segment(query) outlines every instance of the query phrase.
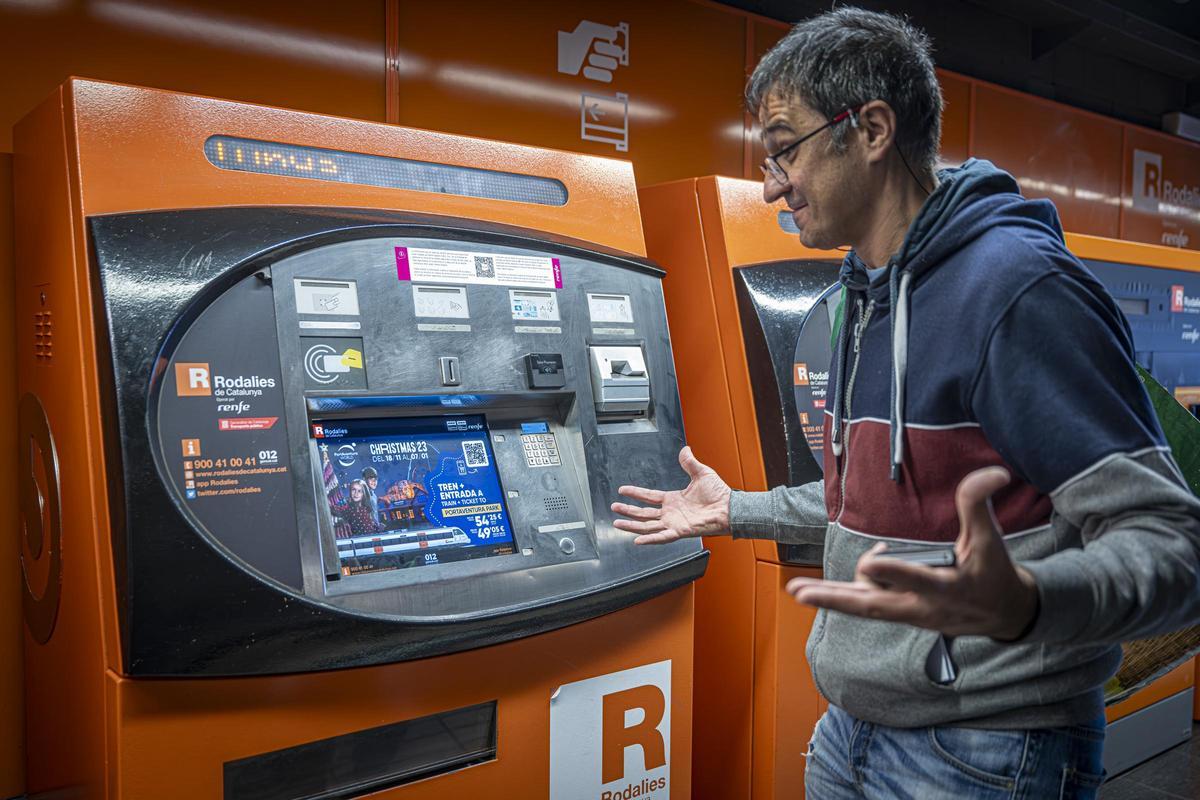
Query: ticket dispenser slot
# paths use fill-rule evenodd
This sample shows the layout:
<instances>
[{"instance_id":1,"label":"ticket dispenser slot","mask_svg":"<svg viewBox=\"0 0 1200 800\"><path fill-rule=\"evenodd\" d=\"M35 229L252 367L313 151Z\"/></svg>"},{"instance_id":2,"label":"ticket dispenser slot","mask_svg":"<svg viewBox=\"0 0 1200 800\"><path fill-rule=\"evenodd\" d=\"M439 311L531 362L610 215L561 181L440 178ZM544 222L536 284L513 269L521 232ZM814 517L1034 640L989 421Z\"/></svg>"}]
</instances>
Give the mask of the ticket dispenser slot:
<instances>
[{"instance_id":1,"label":"ticket dispenser slot","mask_svg":"<svg viewBox=\"0 0 1200 800\"><path fill-rule=\"evenodd\" d=\"M642 349L638 346L590 346L589 350L592 382L598 420L628 420L646 417L650 404L650 381Z\"/></svg>"}]
</instances>

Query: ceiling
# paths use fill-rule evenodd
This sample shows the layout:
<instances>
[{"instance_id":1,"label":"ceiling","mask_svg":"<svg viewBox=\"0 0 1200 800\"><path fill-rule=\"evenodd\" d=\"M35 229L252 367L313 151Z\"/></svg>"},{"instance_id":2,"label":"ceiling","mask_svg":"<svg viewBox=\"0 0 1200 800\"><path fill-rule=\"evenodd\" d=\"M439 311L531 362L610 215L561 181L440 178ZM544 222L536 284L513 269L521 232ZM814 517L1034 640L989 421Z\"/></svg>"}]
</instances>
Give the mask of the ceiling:
<instances>
[{"instance_id":1,"label":"ceiling","mask_svg":"<svg viewBox=\"0 0 1200 800\"><path fill-rule=\"evenodd\" d=\"M1200 117L1200 0L897 0L893 2L857 0L856 6L904 14L934 37L937 64L944 68L1138 124L1159 129L1164 114L1181 110ZM832 7L830 0L724 0L727 5L786 22L796 22Z\"/></svg>"}]
</instances>

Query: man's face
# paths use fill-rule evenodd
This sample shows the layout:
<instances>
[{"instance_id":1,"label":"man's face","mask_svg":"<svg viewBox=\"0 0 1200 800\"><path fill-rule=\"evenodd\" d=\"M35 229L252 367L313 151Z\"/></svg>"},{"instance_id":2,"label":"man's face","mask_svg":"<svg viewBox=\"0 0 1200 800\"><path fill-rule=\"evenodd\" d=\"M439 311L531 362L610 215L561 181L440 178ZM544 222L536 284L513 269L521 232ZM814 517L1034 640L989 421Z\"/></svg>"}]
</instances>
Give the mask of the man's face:
<instances>
[{"instance_id":1,"label":"man's face","mask_svg":"<svg viewBox=\"0 0 1200 800\"><path fill-rule=\"evenodd\" d=\"M854 243L857 239L867 189L865 164L853 134L848 137L849 148L842 154L834 153L831 140L832 130L827 128L777 159L789 179L784 183L767 174L764 181L764 199L768 204L784 198L800 231L800 240L805 246L816 249L829 249ZM761 105L758 116L763 133L763 143L768 153L776 153L830 121L794 96L771 92ZM842 121L838 126L849 126L849 121Z\"/></svg>"},{"instance_id":2,"label":"man's face","mask_svg":"<svg viewBox=\"0 0 1200 800\"><path fill-rule=\"evenodd\" d=\"M375 491L378 483L377 477L369 477L366 482L368 487L371 491Z\"/></svg>"}]
</instances>

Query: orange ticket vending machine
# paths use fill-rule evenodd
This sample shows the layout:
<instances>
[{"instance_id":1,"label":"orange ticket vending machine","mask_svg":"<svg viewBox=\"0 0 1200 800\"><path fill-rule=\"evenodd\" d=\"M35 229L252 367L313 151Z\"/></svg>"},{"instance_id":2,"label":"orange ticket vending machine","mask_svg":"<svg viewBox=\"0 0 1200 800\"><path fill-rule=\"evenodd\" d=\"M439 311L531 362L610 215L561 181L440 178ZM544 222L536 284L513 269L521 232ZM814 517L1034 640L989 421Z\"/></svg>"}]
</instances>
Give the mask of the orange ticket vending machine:
<instances>
[{"instance_id":1,"label":"orange ticket vending machine","mask_svg":"<svg viewBox=\"0 0 1200 800\"><path fill-rule=\"evenodd\" d=\"M693 588L707 561L697 542L638 549L613 528L608 506L621 483L657 483L672 474L683 431L658 269L646 259L631 168L624 162L74 79L26 117L16 130L21 502L29 797L266 799L323 797L649 799L690 797Z\"/></svg>"},{"instance_id":2,"label":"orange ticket vending machine","mask_svg":"<svg viewBox=\"0 0 1200 800\"><path fill-rule=\"evenodd\" d=\"M1067 233L1067 245L1105 285L1124 312L1133 334L1138 363L1193 413L1200 412L1200 253L1181 249ZM1124 644L1125 658L1117 675L1107 688L1109 703L1106 713L1109 722L1105 750L1105 765L1109 774L1116 774L1191 738L1193 717L1200 718L1200 702L1195 700L1196 667L1193 659L1179 663L1197 644L1192 631Z\"/></svg>"},{"instance_id":3,"label":"orange ticket vending machine","mask_svg":"<svg viewBox=\"0 0 1200 800\"><path fill-rule=\"evenodd\" d=\"M796 229L785 207L764 205L761 183L720 177L708 177L643 188L640 193L648 252L667 270L666 299L689 441L699 459L716 469L735 489L762 490L783 484L800 485L822 478L822 428L830 360L830 291L836 282L841 253L808 250L799 243ZM814 687L803 651L815 612L794 602L782 589L791 577L820 575L821 548L717 537L704 540L712 555L709 571L697 585L693 783L696 797L722 800L797 797L803 790L803 752L825 704Z\"/></svg>"}]
</instances>

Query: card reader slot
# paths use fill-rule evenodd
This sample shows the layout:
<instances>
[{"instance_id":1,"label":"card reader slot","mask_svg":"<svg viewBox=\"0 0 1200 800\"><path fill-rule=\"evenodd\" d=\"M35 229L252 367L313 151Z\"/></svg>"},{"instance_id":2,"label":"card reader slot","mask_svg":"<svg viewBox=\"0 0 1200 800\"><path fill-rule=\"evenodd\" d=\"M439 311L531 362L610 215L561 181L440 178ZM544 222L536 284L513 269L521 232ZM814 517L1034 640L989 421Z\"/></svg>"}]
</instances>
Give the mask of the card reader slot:
<instances>
[{"instance_id":1,"label":"card reader slot","mask_svg":"<svg viewBox=\"0 0 1200 800\"><path fill-rule=\"evenodd\" d=\"M650 379L647 369L645 355L641 346L618 346L590 345L589 358L597 421L601 424L614 421L627 421L648 417L650 408Z\"/></svg>"}]
</instances>

